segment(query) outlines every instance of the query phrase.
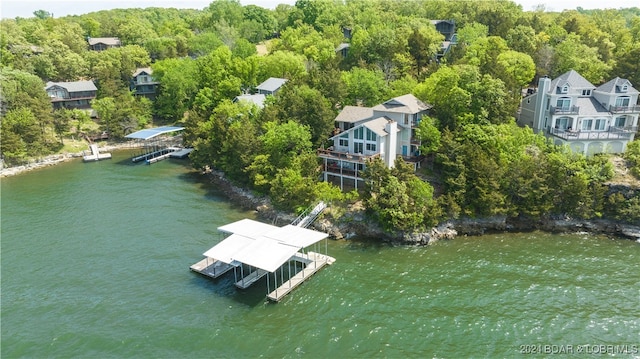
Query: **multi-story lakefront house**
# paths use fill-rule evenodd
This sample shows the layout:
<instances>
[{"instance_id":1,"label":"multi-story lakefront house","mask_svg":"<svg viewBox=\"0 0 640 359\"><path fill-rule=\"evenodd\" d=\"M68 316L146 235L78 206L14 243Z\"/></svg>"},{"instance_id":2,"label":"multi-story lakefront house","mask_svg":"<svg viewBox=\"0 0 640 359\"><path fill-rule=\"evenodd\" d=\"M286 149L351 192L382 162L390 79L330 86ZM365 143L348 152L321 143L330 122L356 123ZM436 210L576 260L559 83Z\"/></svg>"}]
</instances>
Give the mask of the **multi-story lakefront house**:
<instances>
[{"instance_id":1,"label":"multi-story lakefront house","mask_svg":"<svg viewBox=\"0 0 640 359\"><path fill-rule=\"evenodd\" d=\"M346 106L335 119L336 126L335 135L329 139L333 144L327 149L318 149L318 156L323 159L323 175L325 181L337 181L344 190L345 185L351 186L357 189L362 183L361 173L364 169L368 160L379 157L389 169L393 166L396 159L399 155L406 161L413 164L416 169L422 159L419 151L420 143L416 138L415 129L431 107L410 94L407 94L387 101L371 108L352 106Z\"/></svg>"},{"instance_id":2,"label":"multi-story lakefront house","mask_svg":"<svg viewBox=\"0 0 640 359\"><path fill-rule=\"evenodd\" d=\"M91 100L96 99L97 89L93 81L87 80L86 81L64 82L47 82L45 89L51 100L54 109L66 108L75 109L89 109Z\"/></svg>"},{"instance_id":3,"label":"multi-story lakefront house","mask_svg":"<svg viewBox=\"0 0 640 359\"><path fill-rule=\"evenodd\" d=\"M522 100L518 124L531 127L535 132L540 132L553 139L556 145L569 145L572 151L590 155L601 153L623 153L628 143L632 141L637 130L640 108L637 104L638 92L628 80L617 77L597 87L592 84L575 71L571 70L552 80L546 77L540 78L537 91Z\"/></svg>"},{"instance_id":4,"label":"multi-story lakefront house","mask_svg":"<svg viewBox=\"0 0 640 359\"><path fill-rule=\"evenodd\" d=\"M155 81L153 77L151 68L145 67L147 68L139 68L133 73L130 88L133 91L135 91L135 95L139 96L143 96L148 98L152 100L155 99L157 86L159 85L159 82Z\"/></svg>"}]
</instances>

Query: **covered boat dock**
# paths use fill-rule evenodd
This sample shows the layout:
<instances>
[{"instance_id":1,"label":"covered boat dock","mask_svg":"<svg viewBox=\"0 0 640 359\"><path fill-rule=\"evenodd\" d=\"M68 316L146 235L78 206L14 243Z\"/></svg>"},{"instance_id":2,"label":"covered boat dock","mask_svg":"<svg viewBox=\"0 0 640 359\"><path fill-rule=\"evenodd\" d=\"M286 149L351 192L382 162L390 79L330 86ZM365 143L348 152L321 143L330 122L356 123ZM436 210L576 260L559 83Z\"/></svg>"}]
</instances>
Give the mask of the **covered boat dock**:
<instances>
[{"instance_id":1,"label":"covered boat dock","mask_svg":"<svg viewBox=\"0 0 640 359\"><path fill-rule=\"evenodd\" d=\"M168 135L170 134L184 130L184 127L166 126L161 127L146 129L135 132L125 136L127 138L143 142L143 146L138 146L144 150L132 158L133 162L145 161L148 165L167 158L185 158L193 150L190 148L184 148L182 144L182 135Z\"/></svg>"},{"instance_id":2,"label":"covered boat dock","mask_svg":"<svg viewBox=\"0 0 640 359\"><path fill-rule=\"evenodd\" d=\"M267 298L274 301L279 301L287 294L326 265L334 263L335 259L326 255L328 234L294 225L279 227L248 219L244 219L219 227L218 230L228 236L215 246L204 253L205 259L191 266L191 270L216 279L233 268L236 287L243 289L248 287L266 276L267 292ZM319 242L325 241L325 254L318 253Z\"/></svg>"}]
</instances>

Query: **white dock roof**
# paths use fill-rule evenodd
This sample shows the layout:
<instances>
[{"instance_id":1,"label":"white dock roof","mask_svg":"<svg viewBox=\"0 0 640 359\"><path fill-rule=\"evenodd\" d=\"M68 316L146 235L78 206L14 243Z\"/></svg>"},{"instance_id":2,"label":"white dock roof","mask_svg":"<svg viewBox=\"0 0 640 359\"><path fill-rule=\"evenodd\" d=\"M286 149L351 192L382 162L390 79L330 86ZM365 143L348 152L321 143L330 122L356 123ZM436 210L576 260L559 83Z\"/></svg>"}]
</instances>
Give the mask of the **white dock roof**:
<instances>
[{"instance_id":1,"label":"white dock roof","mask_svg":"<svg viewBox=\"0 0 640 359\"><path fill-rule=\"evenodd\" d=\"M269 272L274 272L291 258L299 249L267 238L261 238L256 240L251 244L243 249L235 255L234 259L245 264L265 270Z\"/></svg>"},{"instance_id":2,"label":"white dock roof","mask_svg":"<svg viewBox=\"0 0 640 359\"><path fill-rule=\"evenodd\" d=\"M243 219L217 228L219 231L232 234L203 254L208 257L216 259L229 264L236 261L271 272L275 271L300 250L327 238L328 234L321 232L290 225L279 227L248 219Z\"/></svg>"},{"instance_id":3,"label":"white dock roof","mask_svg":"<svg viewBox=\"0 0 640 359\"><path fill-rule=\"evenodd\" d=\"M269 232L279 228L279 227L271 225L257 221L249 219L244 219L218 227L219 231L227 233L238 234L249 237L255 237L255 236Z\"/></svg>"},{"instance_id":4,"label":"white dock roof","mask_svg":"<svg viewBox=\"0 0 640 359\"><path fill-rule=\"evenodd\" d=\"M265 237L278 241L285 244L299 248L306 248L328 237L328 234L304 228L291 225L287 225L265 234Z\"/></svg>"},{"instance_id":5,"label":"white dock roof","mask_svg":"<svg viewBox=\"0 0 640 359\"><path fill-rule=\"evenodd\" d=\"M233 234L226 238L215 246L208 250L203 255L210 258L214 258L228 264L232 263L235 255L248 246L254 242L254 238L247 237L237 234Z\"/></svg>"}]
</instances>

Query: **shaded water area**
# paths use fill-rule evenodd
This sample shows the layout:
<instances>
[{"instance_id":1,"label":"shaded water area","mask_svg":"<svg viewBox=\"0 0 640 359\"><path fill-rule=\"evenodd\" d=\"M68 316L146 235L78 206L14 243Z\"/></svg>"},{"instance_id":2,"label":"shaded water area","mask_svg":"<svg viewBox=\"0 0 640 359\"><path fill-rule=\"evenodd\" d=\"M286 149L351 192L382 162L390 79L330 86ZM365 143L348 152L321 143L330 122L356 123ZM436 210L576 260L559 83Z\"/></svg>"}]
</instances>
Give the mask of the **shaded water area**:
<instances>
[{"instance_id":1,"label":"shaded water area","mask_svg":"<svg viewBox=\"0 0 640 359\"><path fill-rule=\"evenodd\" d=\"M113 160L94 163L71 162L2 180L1 227L1 358L32 357L138 357L142 358L277 357L513 357L522 354L524 345L574 345L627 345L629 350L623 357L633 357L632 346L640 344L640 243L589 235L506 234L459 238L426 248L391 247L374 240L329 241L329 253L337 262L314 276L276 305L265 300L266 284L262 281L245 292L234 288L232 274L215 281L188 271L189 266L202 258L201 254L220 240L216 227L244 218L255 218L253 214L233 206L201 176L190 169L186 161L167 160L150 166L130 163L128 153L116 152Z\"/></svg>"}]
</instances>

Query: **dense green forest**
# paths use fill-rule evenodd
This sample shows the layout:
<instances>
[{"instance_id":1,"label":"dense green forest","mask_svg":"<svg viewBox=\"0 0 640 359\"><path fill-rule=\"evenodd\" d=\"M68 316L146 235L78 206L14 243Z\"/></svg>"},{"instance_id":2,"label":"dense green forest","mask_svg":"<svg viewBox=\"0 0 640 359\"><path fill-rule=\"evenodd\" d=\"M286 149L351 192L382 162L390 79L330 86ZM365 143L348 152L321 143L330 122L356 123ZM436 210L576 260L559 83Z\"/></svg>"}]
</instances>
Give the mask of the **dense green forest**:
<instances>
[{"instance_id":1,"label":"dense green forest","mask_svg":"<svg viewBox=\"0 0 640 359\"><path fill-rule=\"evenodd\" d=\"M546 74L552 78L573 68L596 86L618 75L640 87L640 9L546 11L525 11L512 1L366 0L299 0L293 5L279 5L272 10L253 5L242 6L237 0L217 0L201 11L158 8L113 10L56 18L42 9L31 17L1 20L0 55L2 157L6 165L14 165L61 150L66 142L92 130L108 130L115 140L146 126L177 123L185 127L184 142L195 149L190 158L195 169L216 168L237 184L269 196L277 208L296 211L322 198L338 207L361 199L371 216L389 230L421 230L448 218L500 215L540 218L554 216L581 218L605 217L632 223L640 222L640 198L608 194L605 183L613 177L613 167L606 156L585 157L548 143L546 139L514 124L522 91ZM409 92L433 106L431 117L422 121L419 131L426 160L419 172L399 161L393 170L373 161L367 168L365 190L344 193L330 183L320 181L320 164L315 152L332 135L335 117L345 105L372 106ZM47 81L73 81L92 78L99 91L92 104L97 120L78 110L53 110L44 88ZM232 98L251 91L270 76L288 78L287 84L261 108ZM129 90L132 73L139 67L151 67L160 89L154 101L136 95ZM455 20L458 43L445 57L436 61L443 37L431 23L433 19ZM87 38L118 37L123 46L102 51L88 51ZM636 176L640 176L640 141L633 142L625 155ZM346 58L334 50L343 42L351 44Z\"/></svg>"}]
</instances>

